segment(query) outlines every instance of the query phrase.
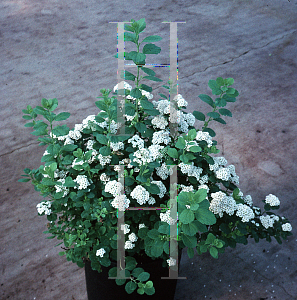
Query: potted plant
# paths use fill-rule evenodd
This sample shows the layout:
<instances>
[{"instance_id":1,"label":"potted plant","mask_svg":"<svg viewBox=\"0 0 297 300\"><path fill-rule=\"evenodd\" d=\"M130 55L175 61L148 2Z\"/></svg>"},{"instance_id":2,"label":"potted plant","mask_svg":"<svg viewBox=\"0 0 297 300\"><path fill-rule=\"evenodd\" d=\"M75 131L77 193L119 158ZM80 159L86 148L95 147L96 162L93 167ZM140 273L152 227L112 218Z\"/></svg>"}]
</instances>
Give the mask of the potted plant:
<instances>
[{"instance_id":1,"label":"potted plant","mask_svg":"<svg viewBox=\"0 0 297 300\"><path fill-rule=\"evenodd\" d=\"M100 110L98 114L88 116L71 130L65 125L55 125L71 116L68 112L55 113L58 103L57 99L42 99L41 105L33 108L29 105L23 111L25 119L30 121L25 126L34 128L33 133L46 149L41 159L42 165L36 169L25 169L21 182L31 181L35 188L45 199L37 205L38 214L47 216L49 223L47 233L61 241L63 251L59 253L80 267L85 266L89 299L103 299L104 289L108 299L114 299L111 293L117 285L128 294L128 300L138 296L143 298L164 292L168 299L174 295L176 280L161 280L161 284L173 284L173 288L161 288L152 274L156 270L159 277L159 268L165 269L165 278L169 271L176 271L182 248L186 247L188 256L192 258L196 250L199 255L208 251L214 259L228 247L235 247L237 243L248 244L248 238L253 238L257 243L261 238L270 241L272 236L280 243L290 235L292 227L287 219L270 212L279 208L280 200L270 193L263 201L265 211L253 205L251 196L243 194L237 186L239 182L234 165L228 165L225 157L215 156L219 151L216 146L215 133L208 125L212 120L224 124L223 116L233 116L226 106L235 101L239 93L232 86L234 82L233 78L210 80L209 85L215 98L202 94L198 97L212 108L207 115L197 111L186 113L187 102L179 93L173 100L161 93L161 100L153 100L152 88L142 82L147 80L160 81L152 70L145 67L146 54L158 54L162 49L151 43L162 39L158 36L150 36L140 42L140 33L144 31L146 21L142 19L125 26L125 39L135 44L137 49L125 54L125 59L132 60L137 66L137 75L126 71L122 78L132 83L123 82L112 90L101 89L101 99L94 103ZM102 284L98 295L92 284ZM120 242L125 251L124 256L119 256ZM120 113L124 119L123 123L116 122ZM164 88L169 92L172 88L169 82ZM199 120L198 129L194 128L195 120ZM104 274L99 280L95 279L97 274ZM124 101L117 101L120 93ZM140 52L141 43L146 44ZM174 292L168 297L168 290ZM176 177L172 180L175 171ZM119 222L120 215L123 221Z\"/></svg>"}]
</instances>

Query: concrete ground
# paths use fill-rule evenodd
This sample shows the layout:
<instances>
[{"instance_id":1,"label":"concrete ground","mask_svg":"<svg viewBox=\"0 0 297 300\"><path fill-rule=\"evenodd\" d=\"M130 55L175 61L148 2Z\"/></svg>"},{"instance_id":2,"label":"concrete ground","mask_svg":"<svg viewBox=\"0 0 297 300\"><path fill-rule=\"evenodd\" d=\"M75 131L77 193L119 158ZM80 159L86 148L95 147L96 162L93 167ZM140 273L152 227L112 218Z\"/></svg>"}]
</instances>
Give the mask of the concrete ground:
<instances>
[{"instance_id":1,"label":"concrete ground","mask_svg":"<svg viewBox=\"0 0 297 300\"><path fill-rule=\"evenodd\" d=\"M184 255L181 262L180 276L187 276L187 280L179 280L175 300L210 299L216 300L237 299L252 300L269 299L289 300L297 299L296 179L297 83L297 0L236 0L130 1L74 0L58 1L2 0L0 4L0 138L1 185L0 210L0 299L35 300L86 300L84 271L57 254L61 247L54 247L58 241L45 239L46 218L37 216L36 205L41 199L31 185L17 182L25 167L38 168L43 150L25 127L21 110L28 105L39 105L42 98L58 98L60 111L71 111L70 126L81 121L85 117L98 111L94 104L101 88L112 88L116 82L117 61L112 56L116 53L117 45L116 24L108 23L145 17L147 24L146 34L158 34L163 37L161 54L155 57L154 63L169 63L169 26L161 21L186 21L178 26L179 56L179 91L189 103L189 111L196 110L207 112L208 106L197 98L200 93L210 93L206 82L219 76L235 78L234 86L240 93L237 103L228 105L233 114L226 125L214 124L219 148L230 164L234 164L240 179L240 186L243 193L252 195L255 204L261 206L261 200L270 193L277 195L281 201L279 213L289 218L293 226L293 235L280 246L275 240L270 243L263 241L257 244L252 241L247 246L239 245L234 249L229 249L216 261L208 255L196 256L191 261ZM169 74L168 69L158 67L157 72L167 82Z\"/></svg>"}]
</instances>

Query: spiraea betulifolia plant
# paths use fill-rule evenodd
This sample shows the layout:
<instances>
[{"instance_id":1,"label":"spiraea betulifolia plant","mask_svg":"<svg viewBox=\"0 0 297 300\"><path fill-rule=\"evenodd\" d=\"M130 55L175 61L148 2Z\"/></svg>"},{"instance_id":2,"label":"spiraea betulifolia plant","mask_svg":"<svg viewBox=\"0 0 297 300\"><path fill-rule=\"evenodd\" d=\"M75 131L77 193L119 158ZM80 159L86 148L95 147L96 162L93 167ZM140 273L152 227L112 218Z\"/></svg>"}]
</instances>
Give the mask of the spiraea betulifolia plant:
<instances>
[{"instance_id":1,"label":"spiraea betulifolia plant","mask_svg":"<svg viewBox=\"0 0 297 300\"><path fill-rule=\"evenodd\" d=\"M46 149L41 159L42 165L36 169L25 169L21 182L30 181L44 198L37 206L38 215L46 215L48 222L47 234L62 241L64 251L60 253L79 266L84 267L84 260L90 260L93 269L101 271L101 267L109 267L112 260L117 260L118 212L125 211L125 222L121 227L125 237L126 279L116 279L117 284L125 285L126 292L153 295L155 290L147 272L137 267L136 254L154 258L162 258L164 267L173 266L177 263L170 255L170 226L178 226L177 242L179 250L186 247L188 256L192 258L196 250L199 255L208 251L214 259L228 247L235 247L237 243L247 244L250 237L257 242L262 238L270 242L272 236L280 243L290 235L292 227L287 219L270 212L279 208L280 202L276 196L269 194L264 201L264 210L254 206L251 196L243 194L237 186L240 182L233 165L228 165L226 159L218 155L217 142L213 139L216 133L209 126L212 121L226 124L224 117L232 117L232 113L226 107L235 102L239 92L231 86L234 82L233 78L210 80L208 84L214 97L200 93L199 98L210 106L210 112L206 114L196 111L189 113L185 112L188 102L179 94L169 101L170 83L163 85L165 92L160 94L161 99L155 100L149 81L161 81L152 69L145 67L146 56L160 53L161 48L155 45L161 39L158 35L148 36L141 40L140 35L146 27L145 19L125 24L125 40L135 44L136 50L118 56L134 62L137 67L135 74L125 71L123 90L117 85L111 90L101 89L101 96L95 104L99 109L98 114L88 116L71 130L60 123L71 115L67 112L54 113L59 105L57 99L42 99L41 105L33 108L29 105L23 111L23 118L29 121L24 127L33 127L33 133ZM178 218L174 219L170 213L170 179L173 165L177 170L177 181L175 186L178 196ZM177 120L176 135L170 133L170 105L175 105ZM163 210L129 210L129 207L159 207ZM124 185L119 181L120 167L124 165ZM118 109L123 115L125 124L117 122ZM112 277L117 277L117 268L111 268L108 274ZM118 101L117 93L123 94L123 101ZM121 125L125 127L124 134L119 134Z\"/></svg>"}]
</instances>

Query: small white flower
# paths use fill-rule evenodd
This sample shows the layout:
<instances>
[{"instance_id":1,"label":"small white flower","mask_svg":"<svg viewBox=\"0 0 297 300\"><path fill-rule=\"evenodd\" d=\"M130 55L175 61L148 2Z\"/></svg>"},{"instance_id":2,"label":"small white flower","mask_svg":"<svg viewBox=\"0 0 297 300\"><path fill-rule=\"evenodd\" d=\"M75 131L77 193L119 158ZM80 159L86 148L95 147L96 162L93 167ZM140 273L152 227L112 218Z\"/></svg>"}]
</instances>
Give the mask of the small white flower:
<instances>
[{"instance_id":1,"label":"small white flower","mask_svg":"<svg viewBox=\"0 0 297 300\"><path fill-rule=\"evenodd\" d=\"M133 249L135 247L135 243L134 245L130 240L125 242L125 247L124 245L125 249Z\"/></svg>"},{"instance_id":2,"label":"small white flower","mask_svg":"<svg viewBox=\"0 0 297 300\"><path fill-rule=\"evenodd\" d=\"M265 203L269 204L271 206L278 206L280 205L280 201L279 198L272 194L268 194L270 195L266 196L265 201Z\"/></svg>"},{"instance_id":3,"label":"small white flower","mask_svg":"<svg viewBox=\"0 0 297 300\"><path fill-rule=\"evenodd\" d=\"M138 238L135 233L132 233L128 235L128 239L132 242L138 241L137 240Z\"/></svg>"},{"instance_id":4,"label":"small white flower","mask_svg":"<svg viewBox=\"0 0 297 300\"><path fill-rule=\"evenodd\" d=\"M284 223L286 224L282 224L282 230L285 231L292 231L292 227L290 223Z\"/></svg>"},{"instance_id":5,"label":"small white flower","mask_svg":"<svg viewBox=\"0 0 297 300\"><path fill-rule=\"evenodd\" d=\"M50 215L51 213L51 202L47 201L43 201L45 202L38 203L36 207L39 214L43 214L44 213L46 215Z\"/></svg>"},{"instance_id":6,"label":"small white flower","mask_svg":"<svg viewBox=\"0 0 297 300\"><path fill-rule=\"evenodd\" d=\"M104 249L105 248L102 248L96 251L96 256L98 256L103 257L106 252Z\"/></svg>"},{"instance_id":7,"label":"small white flower","mask_svg":"<svg viewBox=\"0 0 297 300\"><path fill-rule=\"evenodd\" d=\"M169 258L171 259L167 259L167 262L169 266L173 266L176 265L176 260L171 257Z\"/></svg>"}]
</instances>

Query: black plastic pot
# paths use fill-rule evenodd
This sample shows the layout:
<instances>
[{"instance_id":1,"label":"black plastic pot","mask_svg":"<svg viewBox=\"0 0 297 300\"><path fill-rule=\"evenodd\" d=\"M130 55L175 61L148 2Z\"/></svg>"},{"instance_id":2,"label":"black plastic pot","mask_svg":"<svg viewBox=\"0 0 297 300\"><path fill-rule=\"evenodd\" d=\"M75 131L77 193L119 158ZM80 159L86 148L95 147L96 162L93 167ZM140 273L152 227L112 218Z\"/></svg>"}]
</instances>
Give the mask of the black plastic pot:
<instances>
[{"instance_id":1,"label":"black plastic pot","mask_svg":"<svg viewBox=\"0 0 297 300\"><path fill-rule=\"evenodd\" d=\"M155 289L155 294L151 295L139 295L136 289L132 294L128 294L125 290L125 285L119 286L116 284L114 279L108 279L108 272L111 267L116 267L118 263L113 262L109 268L102 267L102 272L93 271L90 261L85 261L85 271L88 300L126 300L124 299L131 300L137 299L142 300L151 299L149 300L156 299L173 300L177 283L177 279L161 279L161 277L169 277L169 270L162 267L162 260L151 260L141 261L137 259L138 264L137 267L141 267L151 275L149 280L153 281ZM181 258L179 254L179 263Z\"/></svg>"}]
</instances>

